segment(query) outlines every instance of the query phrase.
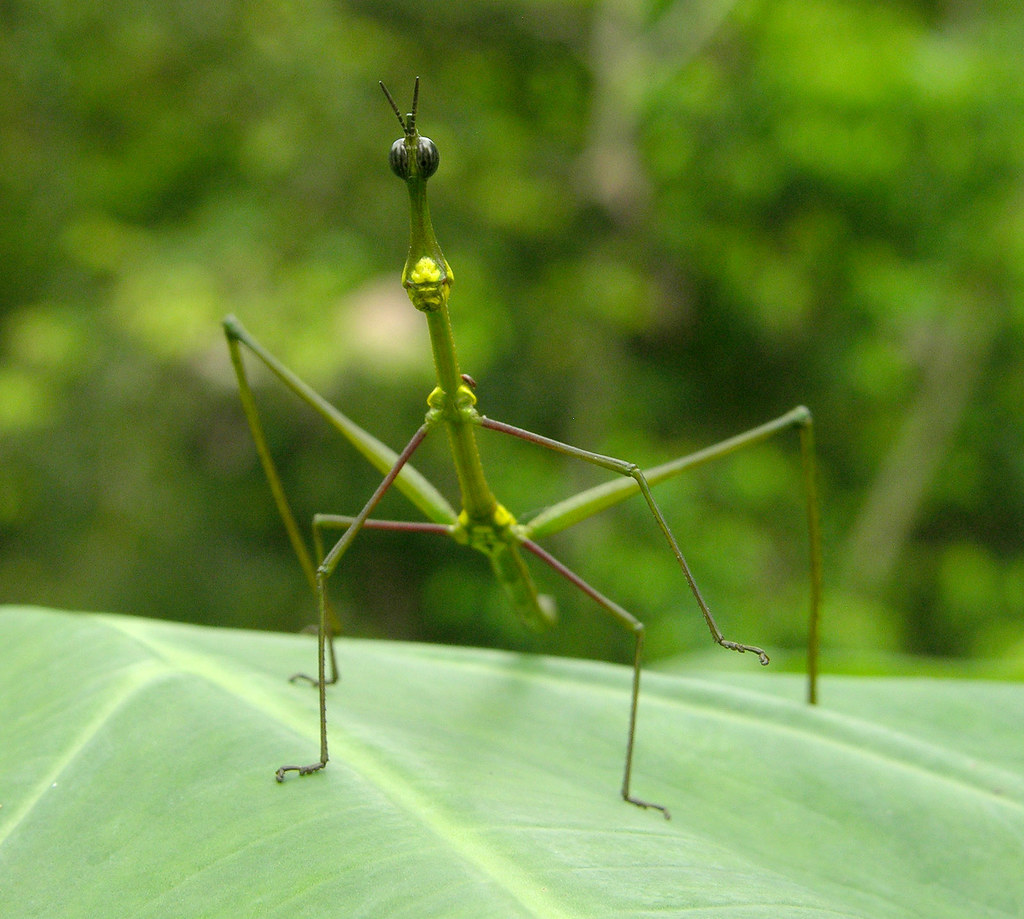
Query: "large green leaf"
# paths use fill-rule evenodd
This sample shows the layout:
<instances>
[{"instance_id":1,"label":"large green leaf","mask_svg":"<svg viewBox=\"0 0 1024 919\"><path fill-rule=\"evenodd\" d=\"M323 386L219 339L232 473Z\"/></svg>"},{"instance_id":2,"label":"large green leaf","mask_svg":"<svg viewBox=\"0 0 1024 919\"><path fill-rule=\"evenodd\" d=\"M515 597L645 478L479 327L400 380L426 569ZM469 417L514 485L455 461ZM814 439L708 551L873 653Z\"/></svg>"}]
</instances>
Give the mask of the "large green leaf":
<instances>
[{"instance_id":1,"label":"large green leaf","mask_svg":"<svg viewBox=\"0 0 1024 919\"><path fill-rule=\"evenodd\" d=\"M311 639L168 624L127 617L9 608L0 613L0 914L4 917L448 917L871 917L1021 917L1024 909L1024 687L1012 684L916 679L825 679L820 709L803 706L799 678L762 671L698 679L647 673L643 682L634 791L672 807L671 822L618 799L630 673L619 666L479 651L360 641L341 642L342 682L330 690L332 761L327 771L277 784L272 774L277 765L316 758L316 692L284 678L314 661Z\"/></svg>"}]
</instances>

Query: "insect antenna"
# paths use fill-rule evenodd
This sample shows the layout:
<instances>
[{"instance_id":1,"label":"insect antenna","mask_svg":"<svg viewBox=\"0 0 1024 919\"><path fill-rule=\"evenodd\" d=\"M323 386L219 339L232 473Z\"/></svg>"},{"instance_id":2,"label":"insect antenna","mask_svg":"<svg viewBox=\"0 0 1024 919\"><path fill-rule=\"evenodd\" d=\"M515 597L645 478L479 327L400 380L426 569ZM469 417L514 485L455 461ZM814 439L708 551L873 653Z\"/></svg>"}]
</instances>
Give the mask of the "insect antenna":
<instances>
[{"instance_id":1,"label":"insect antenna","mask_svg":"<svg viewBox=\"0 0 1024 919\"><path fill-rule=\"evenodd\" d=\"M417 76L415 79L412 109L404 118L397 104L391 94L382 81L378 81L380 86L395 114L405 134L411 137L415 132L415 123L418 106L418 97L420 80Z\"/></svg>"}]
</instances>

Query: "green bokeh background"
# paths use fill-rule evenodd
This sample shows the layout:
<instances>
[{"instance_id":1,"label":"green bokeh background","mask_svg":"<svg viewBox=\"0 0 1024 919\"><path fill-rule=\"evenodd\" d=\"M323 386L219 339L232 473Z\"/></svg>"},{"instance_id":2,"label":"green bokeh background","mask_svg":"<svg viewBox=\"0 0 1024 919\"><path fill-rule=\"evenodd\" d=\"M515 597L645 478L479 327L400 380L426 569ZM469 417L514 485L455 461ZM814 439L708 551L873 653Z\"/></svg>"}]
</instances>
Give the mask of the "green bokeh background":
<instances>
[{"instance_id":1,"label":"green bokeh background","mask_svg":"<svg viewBox=\"0 0 1024 919\"><path fill-rule=\"evenodd\" d=\"M648 466L699 448L806 402L817 418L826 568L825 642L828 653L885 652L1024 659L1024 346L1024 16L1018 4L812 0L533 2L272 2L8 0L0 11L0 600L292 631L313 619L312 601L280 526L239 406L218 320L232 311L274 352L359 422L398 450L420 422L432 381L425 327L398 284L408 234L405 191L386 166L398 127L376 84L382 78L405 107L415 74L421 76L420 128L440 146L442 167L431 184L433 220L456 277L451 304L460 355L487 415ZM658 498L729 637L777 648L799 648L805 632L807 546L795 434L659 487ZM542 586L557 593L566 627L543 638L522 634L484 560L424 537L374 534L360 541L331 585L348 633L494 645L623 659L630 643L569 590L538 571ZM653 524L639 500L552 540L553 551L650 625L653 657L707 647L707 633ZM378 479L308 411L258 375L267 430L298 514L357 511ZM519 515L602 479L599 472L490 435L482 450L500 500ZM416 463L449 491L454 483L439 440ZM415 516L394 496L381 515Z\"/></svg>"}]
</instances>

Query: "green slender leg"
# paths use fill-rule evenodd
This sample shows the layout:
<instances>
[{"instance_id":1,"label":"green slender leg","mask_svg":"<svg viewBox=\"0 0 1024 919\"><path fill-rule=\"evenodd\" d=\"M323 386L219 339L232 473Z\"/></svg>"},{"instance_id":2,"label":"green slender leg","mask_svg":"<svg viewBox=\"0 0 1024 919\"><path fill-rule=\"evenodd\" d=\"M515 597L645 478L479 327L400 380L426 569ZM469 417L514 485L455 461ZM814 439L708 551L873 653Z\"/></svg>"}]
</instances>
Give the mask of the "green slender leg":
<instances>
[{"instance_id":1,"label":"green slender leg","mask_svg":"<svg viewBox=\"0 0 1024 919\"><path fill-rule=\"evenodd\" d=\"M228 317L224 324L231 359L243 408L263 470L292 547L314 595L317 591L316 571L305 541L301 535L275 463L270 452L240 349L240 342L244 342L245 332L233 317ZM328 609L327 616L331 635L329 659L330 663L330 673L327 682L332 685L338 681L338 671L333 641L333 636L340 631L340 625L332 610ZM302 680L315 684L315 680L305 674L296 673L289 678L291 682Z\"/></svg>"},{"instance_id":2,"label":"green slender leg","mask_svg":"<svg viewBox=\"0 0 1024 919\"><path fill-rule=\"evenodd\" d=\"M279 474L269 449L241 351L243 346L262 363L299 399L337 430L384 475L395 464L398 455L356 424L323 398L266 350L233 315L222 321L243 408L263 470L291 545L313 594L317 598L316 568L288 500ZM395 484L429 519L450 524L456 520L456 514L447 501L418 471L406 464ZM338 681L338 672L333 637L340 632L340 622L328 606L330 628L328 685ZM302 680L316 686L318 680L298 672L289 678L292 682ZM322 560L323 554L318 548L317 558ZM314 529L314 543L319 536Z\"/></svg>"},{"instance_id":3,"label":"green slender leg","mask_svg":"<svg viewBox=\"0 0 1024 919\"><path fill-rule=\"evenodd\" d=\"M742 653L749 652L756 654L763 666L770 662L767 653L761 648L728 640L724 637L703 597L673 534L652 495L649 484L642 470L636 464L578 448L516 427L481 416L481 425L485 428L516 437L565 455L571 456L631 478L635 481L680 567L715 642L724 648Z\"/></svg>"},{"instance_id":4,"label":"green slender leg","mask_svg":"<svg viewBox=\"0 0 1024 919\"><path fill-rule=\"evenodd\" d=\"M425 423L416 432L366 504L317 567L315 574L319 613L317 685L319 692L320 734L320 758L318 762L307 765L288 765L280 767L276 772L277 781L281 783L288 772L296 771L301 777L323 769L328 761L326 693L327 682L325 678L326 652L329 630L327 600L327 581L354 539L360 532L373 510L394 482L403 468L429 432L429 428Z\"/></svg>"},{"instance_id":5,"label":"green slender leg","mask_svg":"<svg viewBox=\"0 0 1024 919\"><path fill-rule=\"evenodd\" d=\"M807 663L807 700L812 704L817 702L820 617L822 598L822 562L819 508L816 485L813 428L813 420L810 410L803 406L799 406L781 416L719 443L644 471L648 484L652 487L685 471L726 456L743 448L763 442L780 433L796 427L799 431L804 493L808 528L810 588ZM536 539L559 532L640 492L640 486L634 478L622 478L599 484L548 507L522 526L521 531L526 538Z\"/></svg>"},{"instance_id":6,"label":"green slender leg","mask_svg":"<svg viewBox=\"0 0 1024 919\"><path fill-rule=\"evenodd\" d=\"M413 532L450 536L453 529L449 525L412 521L375 520L371 518L363 521L362 529ZM315 514L313 520L313 538L317 558L322 560L324 556L323 531L330 530L348 529L358 519L352 516L328 514ZM338 674L334 643L334 639L340 631L336 629L329 635L328 646L331 674ZM302 673L291 676L290 681L304 680L316 686L316 679ZM336 679L328 679L328 684L336 682Z\"/></svg>"},{"instance_id":7,"label":"green slender leg","mask_svg":"<svg viewBox=\"0 0 1024 919\"><path fill-rule=\"evenodd\" d=\"M244 409L255 434L260 429L257 450L262 442L261 461L266 469L268 463L273 466L260 426L254 398L241 360L240 345L244 347L272 372L288 389L339 433L384 476L396 461L398 454L367 432L321 396L275 357L231 315L222 321L239 386ZM457 513L443 495L410 464L405 466L394 484L430 521L451 524L457 520ZM288 505L279 479L275 472L268 475L279 509ZM304 544L293 519L293 543ZM307 578L315 579L311 561L307 571Z\"/></svg>"},{"instance_id":8,"label":"green slender leg","mask_svg":"<svg viewBox=\"0 0 1024 919\"><path fill-rule=\"evenodd\" d=\"M224 321L230 356L237 380L238 389L243 408L255 445L258 455L280 516L284 524L290 542L311 588L315 590L315 567L295 519L274 461L269 450L256 403L241 354L240 343L243 339L240 327L236 330L231 323L233 316Z\"/></svg>"},{"instance_id":9,"label":"green slender leg","mask_svg":"<svg viewBox=\"0 0 1024 919\"><path fill-rule=\"evenodd\" d=\"M654 809L660 811L666 820L670 819L670 812L665 806L634 797L631 793L631 778L636 729L642 657L645 633L645 626L621 606L604 595L557 559L533 541L525 540L522 545L567 580L596 602L600 607L612 615L617 622L635 637L631 698L624 771L621 793L624 800L644 809Z\"/></svg>"},{"instance_id":10,"label":"green slender leg","mask_svg":"<svg viewBox=\"0 0 1024 919\"><path fill-rule=\"evenodd\" d=\"M363 529L399 532L412 532L451 536L452 528L445 525L415 521L393 520L385 520L370 518L363 522ZM325 514L317 514L314 518L314 528L316 532L323 530L343 530L348 528L357 521L357 517L345 515ZM323 540L318 536L318 540Z\"/></svg>"},{"instance_id":11,"label":"green slender leg","mask_svg":"<svg viewBox=\"0 0 1024 919\"><path fill-rule=\"evenodd\" d=\"M813 421L810 411L805 409L806 415L802 420L799 428L803 478L808 526L810 577L810 604L808 636L807 670L808 678L807 701L812 705L817 703L820 645L820 617L822 598L822 555L819 504L817 495Z\"/></svg>"}]
</instances>

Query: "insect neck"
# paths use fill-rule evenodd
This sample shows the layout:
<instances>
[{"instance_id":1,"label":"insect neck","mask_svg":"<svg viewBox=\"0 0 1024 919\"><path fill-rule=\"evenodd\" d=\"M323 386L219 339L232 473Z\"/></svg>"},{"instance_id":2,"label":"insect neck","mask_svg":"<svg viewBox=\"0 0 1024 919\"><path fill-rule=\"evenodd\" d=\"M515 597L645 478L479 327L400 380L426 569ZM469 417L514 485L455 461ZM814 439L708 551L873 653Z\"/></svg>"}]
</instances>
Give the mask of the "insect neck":
<instances>
[{"instance_id":1,"label":"insect neck","mask_svg":"<svg viewBox=\"0 0 1024 919\"><path fill-rule=\"evenodd\" d=\"M475 437L475 428L479 421L474 392L464 381L458 363L448 306L453 275L433 232L426 197L426 180L418 176L407 178L411 208L411 230L410 247L403 275L403 284L414 306L426 315L438 385L428 398L428 423L443 423L447 429L462 494L464 510L470 520L489 520L498 505L486 482Z\"/></svg>"}]
</instances>

